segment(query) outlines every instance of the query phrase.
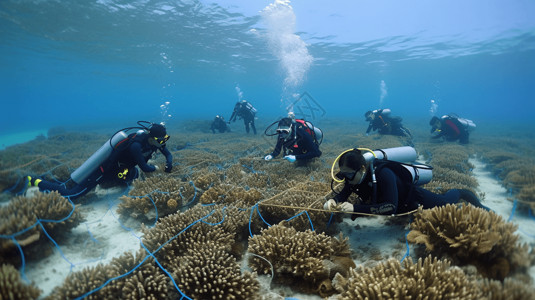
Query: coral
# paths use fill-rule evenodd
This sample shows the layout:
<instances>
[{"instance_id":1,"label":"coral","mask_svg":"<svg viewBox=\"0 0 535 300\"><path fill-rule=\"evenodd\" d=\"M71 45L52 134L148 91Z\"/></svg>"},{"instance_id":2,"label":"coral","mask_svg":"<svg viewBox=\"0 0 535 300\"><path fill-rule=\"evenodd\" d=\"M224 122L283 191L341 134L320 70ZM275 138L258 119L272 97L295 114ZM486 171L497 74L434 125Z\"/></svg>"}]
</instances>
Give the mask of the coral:
<instances>
[{"instance_id":1,"label":"coral","mask_svg":"<svg viewBox=\"0 0 535 300\"><path fill-rule=\"evenodd\" d=\"M168 277L157 267L152 259L148 259L142 263L144 252L140 250L135 256L128 252L113 260L107 265L100 264L92 268L85 268L80 271L69 274L63 285L55 289L53 293L47 297L47 300L58 299L73 299L84 295L84 299L127 299L131 300L138 299L149 299L153 300L162 299L167 299L169 295L168 288L170 282ZM130 275L122 276L133 270Z\"/></svg>"},{"instance_id":2,"label":"coral","mask_svg":"<svg viewBox=\"0 0 535 300\"><path fill-rule=\"evenodd\" d=\"M274 280L283 283L300 283L299 288L308 293L320 291L327 294L325 281L331 278L336 274L331 274L331 268L340 268L339 263L350 263L351 260L344 260L343 257L349 257L349 245L348 240L341 237L337 240L324 234L318 234L309 230L300 233L293 228L280 225L274 225L249 239L248 251L256 255L249 258L249 264L253 270L261 274L269 274L274 273ZM349 269L350 264L344 266Z\"/></svg>"},{"instance_id":3,"label":"coral","mask_svg":"<svg viewBox=\"0 0 535 300\"><path fill-rule=\"evenodd\" d=\"M427 250L436 255L448 254L456 262L462 264L474 264L480 272L490 278L501 279L508 275L510 271L526 267L529 261L527 247L518 244L519 237L515 233L517 226L511 223L507 223L498 215L493 212L471 206L458 207L453 204L424 210L420 208L411 225L411 230L406 238L410 243L425 244Z\"/></svg>"},{"instance_id":4,"label":"coral","mask_svg":"<svg viewBox=\"0 0 535 300\"><path fill-rule=\"evenodd\" d=\"M530 284L525 283L511 279L505 279L503 282L495 280L489 280L487 279L480 283L480 288L482 291L483 297L487 299L497 300L518 299L535 299L535 288Z\"/></svg>"},{"instance_id":5,"label":"coral","mask_svg":"<svg viewBox=\"0 0 535 300\"><path fill-rule=\"evenodd\" d=\"M28 285L23 283L21 279L19 271L10 265L2 264L0 268L0 299L37 299L42 292L33 284Z\"/></svg>"},{"instance_id":6,"label":"coral","mask_svg":"<svg viewBox=\"0 0 535 300\"><path fill-rule=\"evenodd\" d=\"M193 200L196 193L195 188L192 184L183 182L175 178L171 177L156 176L142 180L135 180L133 183L133 188L126 197L126 195L121 197L122 202L118 206L118 212L123 215L132 217L143 221L152 220L175 212L181 207Z\"/></svg>"},{"instance_id":7,"label":"coral","mask_svg":"<svg viewBox=\"0 0 535 300\"><path fill-rule=\"evenodd\" d=\"M239 207L249 207L253 205L262 198L262 194L256 189L252 189L246 190L242 187L237 186L229 184L221 184L213 186L203 193L199 201L203 204L221 203L230 204Z\"/></svg>"},{"instance_id":8,"label":"coral","mask_svg":"<svg viewBox=\"0 0 535 300\"><path fill-rule=\"evenodd\" d=\"M46 193L41 193L37 192L32 198L16 197L6 206L0 209L0 234L8 236L16 234L14 237L22 248L25 255L31 258L45 256L49 251L50 243L47 243L48 239L42 231L41 224L49 235L57 241L67 236L71 229L75 227L82 222L81 214L74 208L73 204L56 192ZM11 239L1 239L0 246L1 262L17 265L20 263L20 254L16 246ZM24 233L20 234L17 233L25 231ZM53 222L62 220L61 222Z\"/></svg>"},{"instance_id":9,"label":"coral","mask_svg":"<svg viewBox=\"0 0 535 300\"><path fill-rule=\"evenodd\" d=\"M176 268L172 276L176 278L178 286L185 294L194 299L259 299L258 295L260 284L252 274L248 272L241 274L240 267L234 258L217 243L210 241L189 248L186 253L182 256L175 257L170 264Z\"/></svg>"},{"instance_id":10,"label":"coral","mask_svg":"<svg viewBox=\"0 0 535 300\"><path fill-rule=\"evenodd\" d=\"M325 196L329 194L330 188L328 184L306 181L305 182L297 183L292 187L282 191L271 197L260 202L259 206L262 216L271 224L275 224L288 219L288 224L300 231L310 229L313 224L315 230L323 233L326 229L326 225L331 214L323 211L323 205L325 201ZM299 214L301 215L296 218L293 217Z\"/></svg>"},{"instance_id":11,"label":"coral","mask_svg":"<svg viewBox=\"0 0 535 300\"><path fill-rule=\"evenodd\" d=\"M391 259L372 268L362 267L351 269L349 278L343 278L340 274L332 281L336 289L341 292L339 299L460 299L481 299L481 293L476 284L470 281L461 269L450 267L450 262L446 260L438 260L429 256L423 261L421 257L415 265L409 258L403 262L403 268L399 261Z\"/></svg>"}]
</instances>

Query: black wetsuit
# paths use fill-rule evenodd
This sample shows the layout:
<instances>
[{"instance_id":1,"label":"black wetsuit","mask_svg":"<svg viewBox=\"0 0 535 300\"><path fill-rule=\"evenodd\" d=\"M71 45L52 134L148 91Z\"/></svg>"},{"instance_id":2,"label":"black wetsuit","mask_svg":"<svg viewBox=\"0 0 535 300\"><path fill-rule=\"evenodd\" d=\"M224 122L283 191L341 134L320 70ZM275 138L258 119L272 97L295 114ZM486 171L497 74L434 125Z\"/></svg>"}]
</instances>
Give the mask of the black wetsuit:
<instances>
[{"instance_id":1,"label":"black wetsuit","mask_svg":"<svg viewBox=\"0 0 535 300\"><path fill-rule=\"evenodd\" d=\"M377 191L375 203L373 199L373 191L371 174L368 172L362 183L358 185L351 185L346 183L341 192L333 198L338 202L345 202L352 193L356 193L361 199L370 204L354 204L354 212L373 214L385 215L402 213L414 210L421 204L424 208L430 208L459 202L461 195L460 190L455 189L449 190L446 194L442 195L433 193L412 183L412 175L401 165L394 162L377 162L375 171L377 184L376 191Z\"/></svg>"},{"instance_id":2,"label":"black wetsuit","mask_svg":"<svg viewBox=\"0 0 535 300\"><path fill-rule=\"evenodd\" d=\"M434 139L438 138L443 137L448 141L455 141L458 139L461 144L467 144L469 140L469 133L465 125L461 124L457 118L449 117L440 120L441 124L442 122L440 133L431 137ZM436 130L433 127L432 131Z\"/></svg>"},{"instance_id":3,"label":"black wetsuit","mask_svg":"<svg viewBox=\"0 0 535 300\"><path fill-rule=\"evenodd\" d=\"M143 133L135 136L130 144L123 150L115 150L105 162L95 170L82 182L77 184L72 181L65 184L61 183L46 181L41 181L38 185L40 191L58 191L61 195L74 199L85 194L101 183L111 184L115 185L128 183L138 177L138 171L136 165L144 172L152 172L157 169L146 162L153 156L151 155L159 149L166 158L166 163L167 167L172 167L172 155L165 146L159 148L148 143L149 134ZM67 187L71 182L75 185ZM119 178L119 173L125 174Z\"/></svg>"},{"instance_id":4,"label":"black wetsuit","mask_svg":"<svg viewBox=\"0 0 535 300\"><path fill-rule=\"evenodd\" d=\"M376 113L374 119L370 122L365 134L369 134L371 130L376 131L380 134L387 135L392 135L401 136L412 137L408 129L404 128L402 125L402 117L392 117L384 115L380 113Z\"/></svg>"},{"instance_id":5,"label":"black wetsuit","mask_svg":"<svg viewBox=\"0 0 535 300\"><path fill-rule=\"evenodd\" d=\"M221 118L215 118L211 125L211 130L215 135L215 131L217 130L221 133L223 133L229 131L230 133L230 129L226 122Z\"/></svg>"},{"instance_id":6,"label":"black wetsuit","mask_svg":"<svg viewBox=\"0 0 535 300\"><path fill-rule=\"evenodd\" d=\"M278 138L277 143L272 153L271 152L272 157L277 157L283 150L283 155L295 155L296 160L306 160L321 156L322 152L319 150L319 146L314 140L313 136L308 132L302 124L298 123L292 125L293 130L296 130L295 139L293 131L292 132L290 138Z\"/></svg>"},{"instance_id":7,"label":"black wetsuit","mask_svg":"<svg viewBox=\"0 0 535 300\"><path fill-rule=\"evenodd\" d=\"M250 103L244 102L238 102L235 106L234 110L228 122L232 122L236 121L237 116L238 117L243 119L245 127L247 134L250 130L250 126L253 130L253 133L256 134L256 129L254 121L255 117L255 112L253 111L254 109Z\"/></svg>"}]
</instances>

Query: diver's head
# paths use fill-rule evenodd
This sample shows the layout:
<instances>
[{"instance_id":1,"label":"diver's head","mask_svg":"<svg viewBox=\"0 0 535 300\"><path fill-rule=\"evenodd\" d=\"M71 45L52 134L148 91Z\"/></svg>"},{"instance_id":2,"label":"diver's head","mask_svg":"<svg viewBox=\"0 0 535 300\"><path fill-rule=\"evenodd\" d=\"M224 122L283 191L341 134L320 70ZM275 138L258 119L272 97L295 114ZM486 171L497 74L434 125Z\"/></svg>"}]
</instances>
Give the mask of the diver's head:
<instances>
[{"instance_id":1,"label":"diver's head","mask_svg":"<svg viewBox=\"0 0 535 300\"><path fill-rule=\"evenodd\" d=\"M292 130L292 119L290 118L284 118L279 121L276 131L279 135L280 138L287 138L290 134Z\"/></svg>"},{"instance_id":2,"label":"diver's head","mask_svg":"<svg viewBox=\"0 0 535 300\"><path fill-rule=\"evenodd\" d=\"M167 141L170 137L167 134L165 126L161 124L154 123L153 122L148 131L149 131L149 143L150 143L155 146L160 147L164 146Z\"/></svg>"},{"instance_id":3,"label":"diver's head","mask_svg":"<svg viewBox=\"0 0 535 300\"><path fill-rule=\"evenodd\" d=\"M364 115L366 119L366 121L371 121L373 120L375 116L373 112L371 111L367 111Z\"/></svg>"},{"instance_id":4,"label":"diver's head","mask_svg":"<svg viewBox=\"0 0 535 300\"><path fill-rule=\"evenodd\" d=\"M363 180L366 174L367 168L367 162L359 149L354 149L345 153L340 157L338 162L340 170L336 175L337 179L344 180L350 184L360 184Z\"/></svg>"},{"instance_id":5,"label":"diver's head","mask_svg":"<svg viewBox=\"0 0 535 300\"><path fill-rule=\"evenodd\" d=\"M291 112L288 112L288 118L292 119L293 120L297 119L296 118L295 113L293 111L289 111Z\"/></svg>"},{"instance_id":6,"label":"diver's head","mask_svg":"<svg viewBox=\"0 0 535 300\"><path fill-rule=\"evenodd\" d=\"M435 131L436 130L440 129L442 124L440 119L438 117L434 116L433 116L429 123L432 128L431 129L431 133Z\"/></svg>"}]
</instances>

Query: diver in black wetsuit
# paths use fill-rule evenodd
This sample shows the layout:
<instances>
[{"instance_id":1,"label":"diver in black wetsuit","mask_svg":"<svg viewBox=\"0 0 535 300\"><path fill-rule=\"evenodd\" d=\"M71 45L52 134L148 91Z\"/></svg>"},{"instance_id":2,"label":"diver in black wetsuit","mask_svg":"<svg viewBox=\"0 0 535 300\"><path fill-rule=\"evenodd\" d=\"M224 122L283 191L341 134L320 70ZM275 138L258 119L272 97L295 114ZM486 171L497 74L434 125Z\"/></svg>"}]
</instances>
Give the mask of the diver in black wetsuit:
<instances>
[{"instance_id":1,"label":"diver in black wetsuit","mask_svg":"<svg viewBox=\"0 0 535 300\"><path fill-rule=\"evenodd\" d=\"M278 156L282 151L285 159L291 162L297 161L305 161L316 157L320 157L322 153L319 149L319 143L314 128L310 128L304 120L296 120L289 117L279 120L276 132L278 136L277 143L273 151L263 158L268 161Z\"/></svg>"},{"instance_id":2,"label":"diver in black wetsuit","mask_svg":"<svg viewBox=\"0 0 535 300\"><path fill-rule=\"evenodd\" d=\"M74 199L85 194L94 188L99 184L116 185L125 184L129 183L139 176L136 166L145 172L155 172L159 167L146 163L158 149L166 158L165 172L171 172L172 168L172 155L166 147L166 143L169 138L164 125L152 123L149 128L143 127L145 130L130 134L127 138L119 142L121 145L116 147L107 158L102 158L103 162L94 169L90 167L85 170L79 170L84 168L85 163L71 175L71 180L66 183L60 183L48 181L37 178L27 177L28 186L38 186L40 191L58 191L61 195ZM84 175L79 175L73 176L76 172ZM106 143L111 144L111 140ZM97 155L98 151L93 155ZM88 161L94 157L92 156Z\"/></svg>"},{"instance_id":3,"label":"diver in black wetsuit","mask_svg":"<svg viewBox=\"0 0 535 300\"><path fill-rule=\"evenodd\" d=\"M252 129L254 134L256 135L255 119L255 115L257 111L251 104L245 100L241 101L236 103L232 114L228 122L229 125L231 122L235 122L237 118L243 119L246 131L248 134L250 131L250 126Z\"/></svg>"},{"instance_id":4,"label":"diver in black wetsuit","mask_svg":"<svg viewBox=\"0 0 535 300\"><path fill-rule=\"evenodd\" d=\"M366 131L366 135L369 135L371 131L378 131L379 134L384 135L390 135L401 136L409 138L412 138L410 131L402 125L402 118L400 117L391 116L391 109L378 109L380 110L368 111L364 115L368 123L369 121L369 125Z\"/></svg>"},{"instance_id":5,"label":"diver in black wetsuit","mask_svg":"<svg viewBox=\"0 0 535 300\"><path fill-rule=\"evenodd\" d=\"M448 141L454 141L459 140L459 144L467 144L469 141L469 132L476 127L473 121L466 119L461 118L454 114L445 115L440 118L434 116L430 121L431 130L431 134L438 132L430 138L435 139L442 138Z\"/></svg>"},{"instance_id":6,"label":"diver in black wetsuit","mask_svg":"<svg viewBox=\"0 0 535 300\"><path fill-rule=\"evenodd\" d=\"M221 133L229 132L231 131L230 128L222 116L216 115L216 116L211 124L211 128L210 126L211 132L215 134L216 130L220 132Z\"/></svg>"},{"instance_id":7,"label":"diver in black wetsuit","mask_svg":"<svg viewBox=\"0 0 535 300\"><path fill-rule=\"evenodd\" d=\"M422 205L424 209L444 205L458 203L461 199L475 206L489 210L487 207L483 206L475 194L467 189L452 189L442 195L431 192L414 184L412 176L403 166L398 163L390 161L378 161L373 164L376 181L376 187L374 188L369 164L357 148L340 155L339 164L340 172L335 176L339 179L344 181L344 187L334 198L327 201L323 207L327 210L332 210L337 207L344 212L358 212L362 213L384 215L397 214L411 211ZM351 193L356 193L365 204L353 204L346 202Z\"/></svg>"}]
</instances>

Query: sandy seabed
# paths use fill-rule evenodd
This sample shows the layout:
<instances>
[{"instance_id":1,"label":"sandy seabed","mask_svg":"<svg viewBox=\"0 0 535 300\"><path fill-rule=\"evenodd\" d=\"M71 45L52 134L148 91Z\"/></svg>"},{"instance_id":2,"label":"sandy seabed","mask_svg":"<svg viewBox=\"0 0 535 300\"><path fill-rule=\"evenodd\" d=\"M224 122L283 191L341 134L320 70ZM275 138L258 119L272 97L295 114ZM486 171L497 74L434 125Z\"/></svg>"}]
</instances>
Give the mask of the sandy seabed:
<instances>
[{"instance_id":1,"label":"sandy seabed","mask_svg":"<svg viewBox=\"0 0 535 300\"><path fill-rule=\"evenodd\" d=\"M53 253L40 260L29 261L22 271L24 276L42 290L41 298L48 295L71 273L101 264L107 264L115 257L129 251L133 253L139 249L142 236L140 228L141 222L128 218L121 217L117 210L120 196L129 192L123 189L99 189L95 193L91 193L79 209L84 217L84 222L71 230L69 239L60 243ZM413 251L414 245L406 243L405 236L409 230L408 221L391 221L387 216L357 218L354 222L345 217L337 227L349 240L351 247L358 255L353 255L355 265L371 265L375 262L392 257L407 257L418 258ZM485 134L473 134L472 139L479 142L469 146L474 153L468 161L474 166L472 173L478 184L477 191L485 194L483 203L503 218L518 225L517 233L523 243L533 246L535 234L534 218L523 211L518 211L516 202L512 201L515 197L478 153L478 146L484 144ZM379 136L363 137L361 133L349 134L337 132L330 136L326 127L326 139L323 145L322 167L327 171L337 154L351 146L367 146L360 143L372 143L371 148L381 147L381 140ZM219 143L236 139L242 140L246 143L253 139L261 141L252 143L251 148L248 152L242 152L237 156L250 156L261 157L271 151L273 140L258 136L243 136L242 129L235 125L237 132L224 135L213 135L201 129L193 142L197 142L197 148L202 148L198 145L215 140ZM258 279L266 293L271 293L273 297L303 299L322 299L318 296L299 294L288 287L271 284L271 277L261 274ZM170 142L176 162L180 162L182 155L175 155L189 144L185 141L177 141L178 146ZM423 133L417 133L415 137L415 149L419 148L418 138L425 143L429 142ZM531 266L529 273L535 281L535 267ZM246 261L241 261L242 269L249 270ZM218 151L216 147L208 151ZM230 148L223 151L232 152ZM32 188L27 193L32 193Z\"/></svg>"}]
</instances>

